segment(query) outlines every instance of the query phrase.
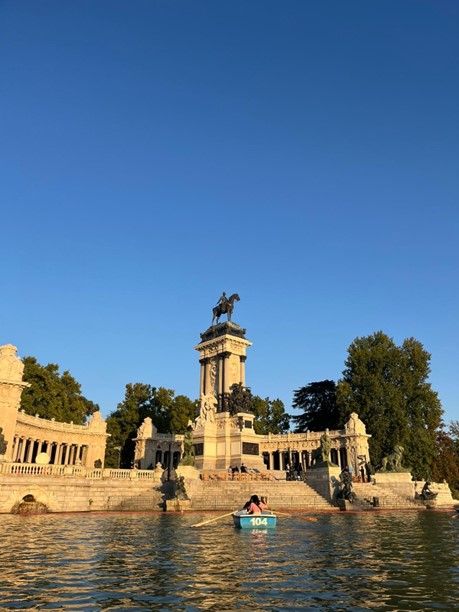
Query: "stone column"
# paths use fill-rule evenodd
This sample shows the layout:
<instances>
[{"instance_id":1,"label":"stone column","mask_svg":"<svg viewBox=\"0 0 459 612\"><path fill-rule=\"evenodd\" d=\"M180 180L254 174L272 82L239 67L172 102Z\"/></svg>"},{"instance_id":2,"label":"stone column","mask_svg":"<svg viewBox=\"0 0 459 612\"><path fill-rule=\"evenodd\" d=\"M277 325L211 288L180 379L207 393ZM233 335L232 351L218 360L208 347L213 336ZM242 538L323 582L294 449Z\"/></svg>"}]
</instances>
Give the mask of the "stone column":
<instances>
[{"instance_id":1,"label":"stone column","mask_svg":"<svg viewBox=\"0 0 459 612\"><path fill-rule=\"evenodd\" d=\"M230 380L229 361L230 353L226 352L222 355L224 355L224 392L226 393L230 393L229 382L230 384Z\"/></svg>"},{"instance_id":2,"label":"stone column","mask_svg":"<svg viewBox=\"0 0 459 612\"><path fill-rule=\"evenodd\" d=\"M32 461L33 452L35 443L35 440L29 439L29 444L27 453L27 457L26 461L27 463L31 463Z\"/></svg>"},{"instance_id":3,"label":"stone column","mask_svg":"<svg viewBox=\"0 0 459 612\"><path fill-rule=\"evenodd\" d=\"M245 368L246 356L240 356L240 379L242 386L246 387L245 386L245 379L246 381Z\"/></svg>"},{"instance_id":4,"label":"stone column","mask_svg":"<svg viewBox=\"0 0 459 612\"><path fill-rule=\"evenodd\" d=\"M200 363L200 396L205 393L205 359L201 359L199 363Z\"/></svg>"},{"instance_id":5,"label":"stone column","mask_svg":"<svg viewBox=\"0 0 459 612\"><path fill-rule=\"evenodd\" d=\"M223 355L219 354L218 357L217 378L218 376L218 393L221 398L224 392L224 359Z\"/></svg>"},{"instance_id":6,"label":"stone column","mask_svg":"<svg viewBox=\"0 0 459 612\"><path fill-rule=\"evenodd\" d=\"M204 385L204 393L207 394L211 392L210 370L210 362L206 358L205 362L205 366Z\"/></svg>"},{"instance_id":7,"label":"stone column","mask_svg":"<svg viewBox=\"0 0 459 612\"><path fill-rule=\"evenodd\" d=\"M12 452L11 457L13 462L17 461L16 460L18 449L19 440L17 436L14 437Z\"/></svg>"},{"instance_id":8,"label":"stone column","mask_svg":"<svg viewBox=\"0 0 459 612\"><path fill-rule=\"evenodd\" d=\"M21 447L19 451L19 454L18 458L21 463L24 463L24 459L26 450L26 440L25 438L21 438Z\"/></svg>"}]
</instances>

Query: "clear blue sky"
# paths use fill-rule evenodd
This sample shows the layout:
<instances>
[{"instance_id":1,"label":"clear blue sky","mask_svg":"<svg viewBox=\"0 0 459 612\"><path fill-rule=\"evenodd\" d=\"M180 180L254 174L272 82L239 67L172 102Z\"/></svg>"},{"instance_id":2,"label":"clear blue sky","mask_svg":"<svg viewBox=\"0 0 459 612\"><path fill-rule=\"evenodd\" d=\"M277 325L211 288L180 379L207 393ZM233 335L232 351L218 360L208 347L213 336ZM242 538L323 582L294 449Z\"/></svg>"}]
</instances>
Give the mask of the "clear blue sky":
<instances>
[{"instance_id":1,"label":"clear blue sky","mask_svg":"<svg viewBox=\"0 0 459 612\"><path fill-rule=\"evenodd\" d=\"M241 294L232 319L248 330L247 383L255 394L282 399L289 411L294 389L313 381L340 377L351 341L381 329L398 343L413 335L432 354L430 381L442 400L446 421L459 418L458 331L459 129L459 4L457 0L329 1L225 1L0 0L0 187L2 232L0 342L17 345L20 356L35 355L41 364L53 362L70 371L82 385L83 393L109 414L123 398L126 382L145 382L196 398L199 390L198 352L192 350L211 321L211 309L223 291Z\"/></svg>"}]
</instances>

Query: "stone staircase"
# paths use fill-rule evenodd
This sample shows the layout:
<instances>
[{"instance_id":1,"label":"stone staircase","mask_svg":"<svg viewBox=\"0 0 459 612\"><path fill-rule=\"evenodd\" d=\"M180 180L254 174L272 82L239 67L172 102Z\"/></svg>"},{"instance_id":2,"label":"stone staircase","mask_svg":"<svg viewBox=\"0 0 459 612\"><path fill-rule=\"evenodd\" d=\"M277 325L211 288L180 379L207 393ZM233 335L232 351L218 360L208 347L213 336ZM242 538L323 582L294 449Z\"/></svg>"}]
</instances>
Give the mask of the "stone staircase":
<instances>
[{"instance_id":1,"label":"stone staircase","mask_svg":"<svg viewBox=\"0 0 459 612\"><path fill-rule=\"evenodd\" d=\"M273 510L279 509L304 510L313 511L338 510L336 508L304 482L276 481L207 481L198 480L187 483L187 493L191 500L191 510L230 510L241 508L251 495L256 494L260 497L265 496L268 500L268 507Z\"/></svg>"},{"instance_id":2,"label":"stone staircase","mask_svg":"<svg viewBox=\"0 0 459 612\"><path fill-rule=\"evenodd\" d=\"M385 509L424 508L425 504L417 500L398 495L384 487L379 486L372 483L353 483L353 492L356 494L359 505L371 507L375 507L374 502L376 497L378 505L377 507Z\"/></svg>"}]
</instances>

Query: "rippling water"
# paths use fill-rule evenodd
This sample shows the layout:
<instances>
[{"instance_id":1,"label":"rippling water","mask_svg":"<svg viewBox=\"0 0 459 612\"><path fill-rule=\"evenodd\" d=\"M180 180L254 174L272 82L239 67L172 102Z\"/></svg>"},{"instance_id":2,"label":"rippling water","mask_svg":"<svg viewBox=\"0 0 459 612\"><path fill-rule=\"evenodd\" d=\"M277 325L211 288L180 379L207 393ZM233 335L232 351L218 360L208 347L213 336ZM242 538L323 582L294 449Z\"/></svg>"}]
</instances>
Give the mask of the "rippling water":
<instances>
[{"instance_id":1,"label":"rippling water","mask_svg":"<svg viewBox=\"0 0 459 612\"><path fill-rule=\"evenodd\" d=\"M229 517L200 528L191 528L192 524L213 516L208 514L130 514L46 515L26 517L1 515L0 610L187 610L273 610L355 611L366 610L459 610L459 520L451 520L452 513L412 512L395 515L378 513L319 515L317 524L280 516L276 530L247 532L234 529Z\"/></svg>"}]
</instances>

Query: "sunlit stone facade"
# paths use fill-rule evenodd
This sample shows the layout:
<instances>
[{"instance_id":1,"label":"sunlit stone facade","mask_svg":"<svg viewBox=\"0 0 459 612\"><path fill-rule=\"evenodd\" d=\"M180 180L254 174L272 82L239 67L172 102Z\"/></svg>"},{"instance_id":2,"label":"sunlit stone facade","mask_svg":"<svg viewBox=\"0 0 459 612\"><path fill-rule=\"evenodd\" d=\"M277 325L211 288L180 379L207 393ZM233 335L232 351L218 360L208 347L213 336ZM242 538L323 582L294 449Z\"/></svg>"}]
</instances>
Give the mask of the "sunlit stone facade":
<instances>
[{"instance_id":1,"label":"sunlit stone facade","mask_svg":"<svg viewBox=\"0 0 459 612\"><path fill-rule=\"evenodd\" d=\"M19 409L22 390L29 385L22 380L24 366L16 354L17 348L11 345L0 346L0 423L7 446L5 455L0 456L3 460L24 463L48 463L58 465L79 465L90 467L103 466L107 436L106 424L99 411L93 414L86 425L76 425L72 423L64 423L28 415Z\"/></svg>"}]
</instances>

